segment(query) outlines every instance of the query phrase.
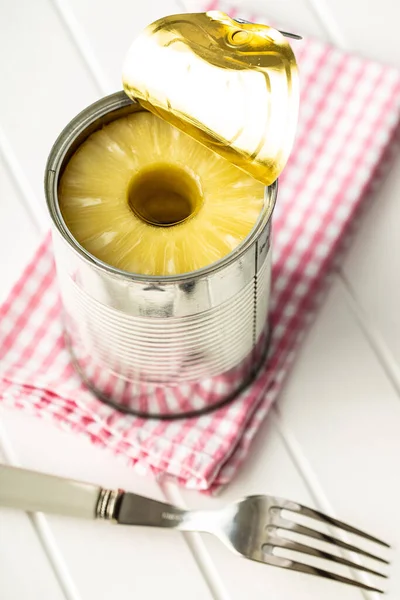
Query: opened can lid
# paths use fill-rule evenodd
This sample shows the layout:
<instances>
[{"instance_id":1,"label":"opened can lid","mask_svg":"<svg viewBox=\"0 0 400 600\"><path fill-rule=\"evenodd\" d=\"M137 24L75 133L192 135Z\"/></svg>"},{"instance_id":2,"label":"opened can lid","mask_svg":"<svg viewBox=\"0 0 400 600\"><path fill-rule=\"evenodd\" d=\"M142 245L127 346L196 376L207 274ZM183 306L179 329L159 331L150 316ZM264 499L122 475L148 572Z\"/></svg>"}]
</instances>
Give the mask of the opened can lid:
<instances>
[{"instance_id":1,"label":"opened can lid","mask_svg":"<svg viewBox=\"0 0 400 600\"><path fill-rule=\"evenodd\" d=\"M297 64L292 49L282 34L269 26L236 22L221 11L210 11L206 13L174 15L163 18L149 25L136 39L129 50L123 69L123 87L129 97L137 100L147 109L174 125L264 184L269 185L277 179L285 166L292 148L297 123L299 93Z\"/></svg>"}]
</instances>

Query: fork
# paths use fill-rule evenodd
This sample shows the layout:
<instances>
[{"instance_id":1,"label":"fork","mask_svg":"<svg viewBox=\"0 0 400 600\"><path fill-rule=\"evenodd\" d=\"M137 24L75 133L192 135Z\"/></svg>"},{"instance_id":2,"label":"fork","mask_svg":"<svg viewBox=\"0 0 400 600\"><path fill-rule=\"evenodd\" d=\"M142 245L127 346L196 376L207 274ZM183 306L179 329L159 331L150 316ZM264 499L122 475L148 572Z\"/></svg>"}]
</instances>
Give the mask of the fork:
<instances>
[{"instance_id":1,"label":"fork","mask_svg":"<svg viewBox=\"0 0 400 600\"><path fill-rule=\"evenodd\" d=\"M259 495L246 497L221 509L212 510L188 511L169 504L117 489L107 489L91 484L79 482L0 464L0 505L33 512L37 511L69 516L110 521L118 524L160 527L189 532L204 532L214 534L233 551L246 558L266 564L314 575L352 585L365 590L383 593L383 590L368 585L359 580L351 578L301 562L275 555L275 549L279 548L315 557L359 571L383 577L388 577L381 572L323 550L318 549L309 544L312 539L322 541L338 549L353 552L359 557L366 557L384 564L389 564L387 560L342 540L291 520L282 515L283 510L298 514L337 528L343 532L354 534L389 549L389 544L318 511L294 502L273 496ZM280 534L284 530L304 536L304 543L292 540Z\"/></svg>"}]
</instances>

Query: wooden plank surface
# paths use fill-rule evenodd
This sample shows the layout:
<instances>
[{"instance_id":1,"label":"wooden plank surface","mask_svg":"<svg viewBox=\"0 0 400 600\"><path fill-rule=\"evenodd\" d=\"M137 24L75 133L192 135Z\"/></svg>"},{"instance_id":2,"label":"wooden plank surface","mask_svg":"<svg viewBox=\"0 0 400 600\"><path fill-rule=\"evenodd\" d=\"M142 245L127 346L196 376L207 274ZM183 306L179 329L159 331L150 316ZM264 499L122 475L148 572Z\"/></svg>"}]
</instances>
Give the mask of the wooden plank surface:
<instances>
[{"instance_id":1,"label":"wooden plank surface","mask_svg":"<svg viewBox=\"0 0 400 600\"><path fill-rule=\"evenodd\" d=\"M65 600L65 597L52 569L45 552L38 538L29 516L20 511L0 507L0 599L5 600L11 600L29 598L37 599L42 598L51 598L55 600ZM5 461L4 457L0 450L0 463Z\"/></svg>"},{"instance_id":2,"label":"wooden plank surface","mask_svg":"<svg viewBox=\"0 0 400 600\"><path fill-rule=\"evenodd\" d=\"M62 558L64 569L72 580L77 591L77 598L87 599L96 598L105 599L116 595L121 598L135 596L141 598L163 596L185 599L189 596L196 599L208 600L211 596L192 556L181 536L167 531L160 532L155 529L119 527L97 522L89 522L53 516L47 516L46 521ZM26 414L2 409L0 417L7 432L8 443L14 450L20 464L27 468L100 484L106 487L128 489L153 498L161 498L161 492L155 481L132 474L131 470L109 453L94 446L85 438L66 433L40 419L33 419ZM184 566L180 575L177 570L179 566Z\"/></svg>"},{"instance_id":3,"label":"wooden plank surface","mask_svg":"<svg viewBox=\"0 0 400 600\"><path fill-rule=\"evenodd\" d=\"M393 545L391 579L387 598L400 598L400 553L397 543L400 532L400 517L398 509L400 501L400 481L398 463L400 452L400 404L397 392L381 366L357 322L342 283L337 281L302 350L279 403L279 409L289 434L289 442L293 458L300 469L306 467L309 481L313 485L321 507L326 510L333 509L335 514L365 530L369 530Z\"/></svg>"}]
</instances>

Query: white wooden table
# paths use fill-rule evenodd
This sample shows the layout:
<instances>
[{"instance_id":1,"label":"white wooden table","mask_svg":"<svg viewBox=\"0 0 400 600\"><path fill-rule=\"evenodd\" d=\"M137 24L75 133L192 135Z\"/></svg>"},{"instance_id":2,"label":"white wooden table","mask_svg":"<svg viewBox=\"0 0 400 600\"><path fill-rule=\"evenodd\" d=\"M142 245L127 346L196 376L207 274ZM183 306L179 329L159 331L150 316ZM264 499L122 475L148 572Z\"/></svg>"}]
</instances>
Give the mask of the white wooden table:
<instances>
[{"instance_id":1,"label":"white wooden table","mask_svg":"<svg viewBox=\"0 0 400 600\"><path fill-rule=\"evenodd\" d=\"M281 398L260 432L243 471L220 497L212 499L136 476L120 460L90 444L86 439L62 432L50 423L0 407L0 461L114 486L193 507L215 506L249 493L272 493L319 507L397 544L400 534L400 157L362 224L357 237L304 344ZM0 301L4 299L48 225L42 187L44 164L52 142L70 118L100 96L120 88L119 76L122 59L135 33L161 15L193 8L193 0L3 0L0 4L0 239L1 265ZM0 509L0 600L74 600L146 598L253 600L325 600L373 598L355 589L274 568L268 568L234 556L216 540L200 535L181 535L166 531L109 527L100 524ZM398 35L400 8L398 0L385 0L367 5L361 0L249 0L240 5L265 12L269 18L296 32L321 37L351 50L400 66ZM400 549L394 550L388 599L400 599Z\"/></svg>"}]
</instances>

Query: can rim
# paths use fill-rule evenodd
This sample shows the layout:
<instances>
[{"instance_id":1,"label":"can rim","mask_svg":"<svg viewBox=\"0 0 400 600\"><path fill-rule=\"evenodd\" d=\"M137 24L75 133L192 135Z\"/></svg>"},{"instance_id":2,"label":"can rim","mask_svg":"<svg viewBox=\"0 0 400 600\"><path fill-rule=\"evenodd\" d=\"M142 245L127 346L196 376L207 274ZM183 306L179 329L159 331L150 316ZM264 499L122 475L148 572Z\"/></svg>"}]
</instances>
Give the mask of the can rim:
<instances>
[{"instance_id":1,"label":"can rim","mask_svg":"<svg viewBox=\"0 0 400 600\"><path fill-rule=\"evenodd\" d=\"M58 201L58 182L61 169L71 148L78 138L84 135L87 130L100 119L114 112L120 112L123 108L135 107L135 110L144 110L137 101L131 100L124 92L120 91L100 99L86 108L70 121L60 134L52 148L46 165L44 186L47 206L52 222L64 240L73 249L87 262L94 267L117 277L134 281L139 281L155 283L173 283L208 275L226 267L244 253L252 244L261 229L270 222L276 202L278 183L278 179L264 189L264 206L253 228L244 240L231 252L217 261L197 270L177 275L152 275L138 274L115 267L99 259L86 250L74 237L68 228L63 218Z\"/></svg>"}]
</instances>

